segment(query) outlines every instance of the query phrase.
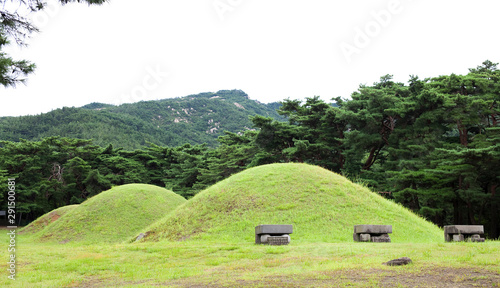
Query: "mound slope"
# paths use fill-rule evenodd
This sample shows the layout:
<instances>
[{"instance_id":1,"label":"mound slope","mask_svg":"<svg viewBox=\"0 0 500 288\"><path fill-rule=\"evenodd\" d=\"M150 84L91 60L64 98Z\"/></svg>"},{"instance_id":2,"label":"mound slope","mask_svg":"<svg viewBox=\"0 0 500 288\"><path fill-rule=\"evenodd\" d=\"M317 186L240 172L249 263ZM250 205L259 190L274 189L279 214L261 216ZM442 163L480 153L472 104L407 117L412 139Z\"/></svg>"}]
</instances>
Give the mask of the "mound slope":
<instances>
[{"instance_id":1,"label":"mound slope","mask_svg":"<svg viewBox=\"0 0 500 288\"><path fill-rule=\"evenodd\" d=\"M169 190L152 185L138 184L129 184L118 186L103 192L85 201L67 213L38 233L34 237L43 241L56 241L62 243L73 241L93 243L112 243L121 242L139 233L144 228L161 218L186 201L183 197Z\"/></svg>"},{"instance_id":2,"label":"mound slope","mask_svg":"<svg viewBox=\"0 0 500 288\"><path fill-rule=\"evenodd\" d=\"M364 187L353 183L344 177L319 167L305 164L273 164L251 168L230 177L199 193L185 204L149 227L145 241L198 239L216 241L254 241L254 227L260 224L293 224L292 241L319 242L352 242L353 226L359 224L378 224L393 225L393 232L391 236L392 242L427 242L442 241L442 231L436 226L426 221L400 205L386 199Z\"/></svg>"},{"instance_id":3,"label":"mound slope","mask_svg":"<svg viewBox=\"0 0 500 288\"><path fill-rule=\"evenodd\" d=\"M19 234L32 233L36 233L42 230L49 225L56 221L65 214L78 206L79 205L69 205L60 207L49 212L41 216L22 229Z\"/></svg>"}]
</instances>

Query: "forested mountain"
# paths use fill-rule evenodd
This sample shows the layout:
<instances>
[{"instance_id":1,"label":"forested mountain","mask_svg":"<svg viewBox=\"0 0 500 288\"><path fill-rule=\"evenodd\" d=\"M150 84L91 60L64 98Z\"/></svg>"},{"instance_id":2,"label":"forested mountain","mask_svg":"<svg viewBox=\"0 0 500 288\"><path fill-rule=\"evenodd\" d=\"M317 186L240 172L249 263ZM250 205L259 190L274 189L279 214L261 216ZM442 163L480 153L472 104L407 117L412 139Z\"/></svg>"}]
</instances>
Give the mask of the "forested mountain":
<instances>
[{"instance_id":1,"label":"forested mountain","mask_svg":"<svg viewBox=\"0 0 500 288\"><path fill-rule=\"evenodd\" d=\"M440 226L455 224L485 225L486 238L497 239L500 235L500 73L496 63L486 61L465 75L446 75L425 79L411 76L407 84L394 82L391 75L382 76L374 85L362 85L348 99L336 98L334 103L326 103L318 97L307 98L305 102L297 100L283 100L277 113L288 121L278 121L271 117L256 115L236 133L227 132L217 139L219 145L185 144L176 147L152 144L133 150L123 149L127 142L104 146L94 141L54 136L35 141L0 141L0 191L7 191L8 179L16 179L16 209L29 221L58 207L78 203L113 186L134 183L151 184L166 188L188 198L211 185L245 169L265 164L295 162L314 164L344 175L401 204ZM261 106L238 91L222 91L180 98L162 105L163 100L111 107L95 103L83 108L67 108L43 115L46 130L69 119L57 118L58 114L81 115L63 128L91 125L107 130L101 132L104 137L115 137L114 131L130 131L130 135L122 134L118 141L131 141L133 136L143 140L156 135L139 134L135 131L165 127L198 123L201 130L197 136L181 138L194 141L231 128L226 119L247 120L238 117L233 111L256 109ZM7 197L0 197L0 209L6 207ZM28 134L30 125L25 123L19 130ZM181 134L182 130L170 130L172 134ZM112 123L101 127L98 121ZM95 122L85 122L87 117ZM218 103L212 108L211 101Z\"/></svg>"},{"instance_id":2,"label":"forested mountain","mask_svg":"<svg viewBox=\"0 0 500 288\"><path fill-rule=\"evenodd\" d=\"M93 143L104 147L110 144L127 149L134 149L142 147L149 142L159 145L176 146L187 143L194 144L207 143L208 147L217 145L216 137L223 135L223 131L236 132L253 128L249 116L260 115L276 119L280 117L276 111L278 103L265 104L249 99L247 94L240 90L222 90L215 93L204 93L178 98L155 101L144 101L137 103L116 106L100 103L92 103L79 108L63 108L36 116L6 117L0 118L0 140L17 141L21 138L28 140L38 140L45 137L56 136L85 139L93 139Z\"/></svg>"}]
</instances>

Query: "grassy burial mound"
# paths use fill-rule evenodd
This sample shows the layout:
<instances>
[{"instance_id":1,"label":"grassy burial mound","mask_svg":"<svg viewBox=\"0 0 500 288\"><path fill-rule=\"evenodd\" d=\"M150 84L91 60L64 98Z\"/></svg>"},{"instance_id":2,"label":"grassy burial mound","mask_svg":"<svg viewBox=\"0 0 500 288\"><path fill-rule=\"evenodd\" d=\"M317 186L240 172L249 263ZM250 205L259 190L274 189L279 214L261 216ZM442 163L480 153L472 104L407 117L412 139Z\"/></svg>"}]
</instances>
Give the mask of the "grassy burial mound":
<instances>
[{"instance_id":1,"label":"grassy burial mound","mask_svg":"<svg viewBox=\"0 0 500 288\"><path fill-rule=\"evenodd\" d=\"M19 234L31 234L36 233L43 230L43 229L57 220L65 214L70 211L77 207L79 205L69 205L60 207L49 212L41 216L27 226L21 229Z\"/></svg>"},{"instance_id":2,"label":"grassy burial mound","mask_svg":"<svg viewBox=\"0 0 500 288\"><path fill-rule=\"evenodd\" d=\"M121 242L141 232L146 227L158 220L186 201L184 198L173 192L163 188L152 185L138 184L128 184L115 187L90 198L67 213L38 233L34 237L43 241L56 241L62 243L74 241L89 243L112 243Z\"/></svg>"},{"instance_id":3,"label":"grassy burial mound","mask_svg":"<svg viewBox=\"0 0 500 288\"><path fill-rule=\"evenodd\" d=\"M393 242L443 242L443 232L436 226L419 217L400 205L386 199L364 187L353 183L344 177L319 167L305 164L272 164L252 168L232 176L201 192L167 216L147 228L147 235L144 241L199 239L213 241L237 241L254 242L254 227L260 224L293 224L292 242L353 242L353 226L359 224L384 224L393 226L393 232L390 236Z\"/></svg>"}]
</instances>

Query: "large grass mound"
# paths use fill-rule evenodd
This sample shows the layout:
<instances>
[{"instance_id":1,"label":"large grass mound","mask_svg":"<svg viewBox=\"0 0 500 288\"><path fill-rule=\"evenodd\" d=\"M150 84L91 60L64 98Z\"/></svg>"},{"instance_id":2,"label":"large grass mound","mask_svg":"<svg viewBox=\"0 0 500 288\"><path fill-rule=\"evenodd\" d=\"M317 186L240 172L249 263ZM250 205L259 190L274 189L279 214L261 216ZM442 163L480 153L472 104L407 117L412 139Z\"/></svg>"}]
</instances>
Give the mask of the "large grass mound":
<instances>
[{"instance_id":1,"label":"large grass mound","mask_svg":"<svg viewBox=\"0 0 500 288\"><path fill-rule=\"evenodd\" d=\"M55 221L56 221L65 214L78 206L79 205L68 205L66 206L60 207L49 212L41 216L34 221L25 227L20 230L20 234L25 234L36 233L42 230L49 225Z\"/></svg>"},{"instance_id":2,"label":"large grass mound","mask_svg":"<svg viewBox=\"0 0 500 288\"><path fill-rule=\"evenodd\" d=\"M196 240L250 242L254 241L254 227L260 224L293 224L292 242L353 242L353 226L359 224L376 224L393 225L392 242L443 242L443 232L436 226L419 217L400 205L386 199L364 187L353 183L344 177L319 167L303 164L272 164L252 168L230 177L203 191L162 219L148 228L147 236L144 241L198 239Z\"/></svg>"},{"instance_id":3,"label":"large grass mound","mask_svg":"<svg viewBox=\"0 0 500 288\"><path fill-rule=\"evenodd\" d=\"M146 227L158 220L186 201L184 198L173 192L157 186L141 184L129 184L118 186L103 192L87 200L62 216L56 221L46 227L41 231L34 235L35 238L44 241L48 240L63 243L74 241L92 243L112 243L121 242L141 232Z\"/></svg>"}]
</instances>

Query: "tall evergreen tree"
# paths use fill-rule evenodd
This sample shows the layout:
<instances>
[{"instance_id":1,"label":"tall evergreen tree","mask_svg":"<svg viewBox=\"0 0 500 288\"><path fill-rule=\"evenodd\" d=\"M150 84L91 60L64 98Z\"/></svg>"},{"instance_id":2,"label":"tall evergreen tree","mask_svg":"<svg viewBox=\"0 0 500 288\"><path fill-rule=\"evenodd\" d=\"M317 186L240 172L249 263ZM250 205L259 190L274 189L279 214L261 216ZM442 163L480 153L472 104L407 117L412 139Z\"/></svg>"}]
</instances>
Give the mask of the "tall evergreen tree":
<instances>
[{"instance_id":1,"label":"tall evergreen tree","mask_svg":"<svg viewBox=\"0 0 500 288\"><path fill-rule=\"evenodd\" d=\"M346 160L346 164L344 170L348 175L354 175L359 174L362 170L366 174L377 161L385 161L387 148L393 146L397 139L393 135L394 131L404 124L404 120L413 104L408 87L401 83L392 82L392 75L386 75L380 78L380 82L374 83L372 87L361 85L358 92L354 92L351 96L352 100L339 102L340 112L339 118L347 123L347 133L345 133L344 148L344 153Z\"/></svg>"}]
</instances>

